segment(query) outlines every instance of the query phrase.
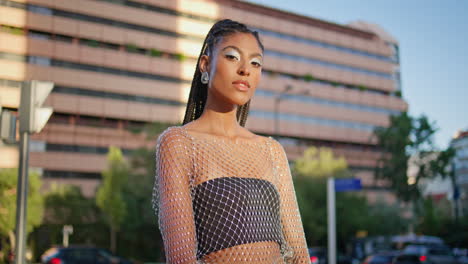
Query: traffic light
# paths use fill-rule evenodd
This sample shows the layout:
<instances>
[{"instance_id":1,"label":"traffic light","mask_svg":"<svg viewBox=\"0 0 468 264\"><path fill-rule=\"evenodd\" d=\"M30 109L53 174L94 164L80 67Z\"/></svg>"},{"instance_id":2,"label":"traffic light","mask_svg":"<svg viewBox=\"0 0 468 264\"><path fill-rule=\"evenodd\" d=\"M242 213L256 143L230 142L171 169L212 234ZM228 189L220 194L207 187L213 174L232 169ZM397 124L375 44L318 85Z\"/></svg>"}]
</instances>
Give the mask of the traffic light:
<instances>
[{"instance_id":1,"label":"traffic light","mask_svg":"<svg viewBox=\"0 0 468 264\"><path fill-rule=\"evenodd\" d=\"M2 140L7 143L14 143L16 138L16 118L11 112L7 110L3 110L1 106L0 107L0 140Z\"/></svg>"},{"instance_id":2,"label":"traffic light","mask_svg":"<svg viewBox=\"0 0 468 264\"><path fill-rule=\"evenodd\" d=\"M21 96L19 112L20 125L20 133L24 132L31 133L36 133L40 132L47 122L53 111L53 109L49 107L42 107L42 105L49 94L53 90L54 83L50 82L40 81L33 80L24 82L21 89Z\"/></svg>"}]
</instances>

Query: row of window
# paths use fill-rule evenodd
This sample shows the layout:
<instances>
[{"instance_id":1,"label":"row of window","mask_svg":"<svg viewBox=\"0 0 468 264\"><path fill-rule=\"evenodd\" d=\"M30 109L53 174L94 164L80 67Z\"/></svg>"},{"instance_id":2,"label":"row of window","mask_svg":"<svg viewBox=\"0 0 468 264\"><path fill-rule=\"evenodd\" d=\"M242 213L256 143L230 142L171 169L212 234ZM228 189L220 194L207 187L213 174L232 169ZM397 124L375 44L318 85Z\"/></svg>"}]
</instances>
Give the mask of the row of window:
<instances>
[{"instance_id":1,"label":"row of window","mask_svg":"<svg viewBox=\"0 0 468 264\"><path fill-rule=\"evenodd\" d=\"M49 178L70 179L96 179L100 180L102 178L100 173L77 172L73 171L62 171L48 170L44 170L43 173L43 178Z\"/></svg>"},{"instance_id":2,"label":"row of window","mask_svg":"<svg viewBox=\"0 0 468 264\"><path fill-rule=\"evenodd\" d=\"M73 94L75 95L108 98L117 100L134 101L152 104L166 105L183 107L186 103L178 101L134 95L115 93L111 92L90 90L86 89L71 87L59 86L55 86L53 92L56 93ZM374 131L375 126L363 123L338 120L334 120L308 116L303 116L294 114L278 113L278 118L284 120L309 123L329 126L350 128L368 131ZM274 114L276 113L256 110L251 110L250 114L266 118L272 119L276 118ZM300 100L301 97L296 95L285 95L285 97L289 97L296 100ZM274 96L275 94L271 92L259 90L261 94L268 94L268 96ZM324 104L326 100L310 97L312 102L303 100L308 103L315 103L312 99L324 100L320 103Z\"/></svg>"},{"instance_id":3,"label":"row of window","mask_svg":"<svg viewBox=\"0 0 468 264\"><path fill-rule=\"evenodd\" d=\"M55 144L47 143L46 143L46 147L45 150L49 152L71 152L75 153L96 154L100 154L104 155L108 153L109 151L109 147L86 146L80 145ZM123 149L125 148L121 149L123 155L129 155L131 154L133 150L129 149Z\"/></svg>"},{"instance_id":4,"label":"row of window","mask_svg":"<svg viewBox=\"0 0 468 264\"><path fill-rule=\"evenodd\" d=\"M192 36L153 28L144 26L127 23L103 18L80 14L60 10L50 9L52 14L56 16L60 16L68 18L93 22L117 27L122 28L127 28L151 33L176 37L181 37L195 40L202 42L202 38L196 36ZM331 67L349 71L358 72L364 74L390 79L394 79L394 77L390 74L374 71L359 68L350 66L326 62L319 60L273 51L266 50L264 54L269 54L273 56L277 56L297 61L301 61L313 64L316 64L327 67ZM33 5L28 5L28 10L32 12L39 10L45 9L47 8ZM42 10L40 13L45 14Z\"/></svg>"},{"instance_id":5,"label":"row of window","mask_svg":"<svg viewBox=\"0 0 468 264\"><path fill-rule=\"evenodd\" d=\"M104 117L89 116L85 115L60 113L54 112L48 122L48 123L59 124L105 128L116 128L120 127L124 129L130 129L132 130L136 128L141 130L148 123L137 121L119 119ZM302 138L280 136L276 139L284 146L304 146L302 145L321 147L326 147L334 149L339 149L356 151L379 152L378 147L374 145L345 142L338 142L318 139ZM173 126L179 124L164 124L167 126ZM45 151L45 146L41 148L41 151ZM265 133L264 136L268 136Z\"/></svg>"},{"instance_id":6,"label":"row of window","mask_svg":"<svg viewBox=\"0 0 468 264\"><path fill-rule=\"evenodd\" d=\"M268 97L274 97L276 98L280 96L283 98L297 101L307 103L319 104L328 106L337 107L362 111L374 113L381 113L389 115L396 115L400 114L400 111L389 109L364 105L336 101L320 98L309 96L305 96L293 94L282 94L277 92L266 90L256 89L256 95Z\"/></svg>"},{"instance_id":7,"label":"row of window","mask_svg":"<svg viewBox=\"0 0 468 264\"><path fill-rule=\"evenodd\" d=\"M182 107L186 103L170 100L138 96L121 94L99 91L88 90L79 88L63 87L59 86L52 92L96 97L108 98L120 100L132 101L136 99L140 102L155 104L159 104ZM315 117L296 115L295 114L279 113L277 118L284 120L317 124L330 126L350 128L368 131L374 131L375 126L367 124L355 122L336 120L326 119ZM255 110L251 110L249 114L271 119L274 118L275 113Z\"/></svg>"},{"instance_id":8,"label":"row of window","mask_svg":"<svg viewBox=\"0 0 468 264\"><path fill-rule=\"evenodd\" d=\"M258 110L250 110L249 114L252 116L256 116L262 118L269 119L273 119L273 120L277 118L281 120L318 125L335 127L356 129L357 130L361 130L369 132L373 132L378 126L376 126L364 123L354 122L339 120L335 120L322 118L309 116L305 116L296 114L285 113L281 112L277 113Z\"/></svg>"},{"instance_id":9,"label":"row of window","mask_svg":"<svg viewBox=\"0 0 468 264\"><path fill-rule=\"evenodd\" d=\"M185 81L175 78L145 73L128 71L105 67L101 67L84 64L61 61L42 57L32 56L28 56L28 62L31 63L50 66L49 65L84 70L130 76L134 77L175 82L183 82ZM109 97L114 99L131 100L143 102L172 105L181 105L181 102L172 102L165 100L133 95L125 95L99 91L85 90L77 88L57 87L56 92L68 93L92 96ZM24 56L7 53L0 53L0 58L10 59L24 61ZM299 99L308 102L322 100L317 98L307 97L302 97L294 95L286 95L295 99ZM276 96L273 94L268 94L269 92L260 90L259 93L265 95ZM340 106L348 107L349 105L342 105ZM329 102L323 101L321 103L327 103Z\"/></svg>"},{"instance_id":10,"label":"row of window","mask_svg":"<svg viewBox=\"0 0 468 264\"><path fill-rule=\"evenodd\" d=\"M375 54L364 51L353 49L348 47L344 47L315 40L292 35L273 31L269 30L252 27L252 29L258 32L262 35L268 35L280 38L294 41L330 49L352 54L365 56L371 58L393 63L398 62L393 58L392 58L378 54ZM148 4L126 0L97 0L99 1L108 2L146 10L155 12L168 14L172 15L185 17L200 21L203 21L211 23L215 23L217 20L206 17L190 14L168 9L163 8Z\"/></svg>"},{"instance_id":11,"label":"row of window","mask_svg":"<svg viewBox=\"0 0 468 264\"><path fill-rule=\"evenodd\" d=\"M384 95L389 95L389 93L384 91L374 89L361 86L349 85L317 79L312 77L306 80L307 77L290 74L273 72L267 70L263 70L264 74L286 79L300 80L319 84L354 90L359 90ZM4 53L2 58L19 61L29 61L30 63L50 66L52 61L48 58L36 56L30 56L26 59L20 55ZM28 31L28 35L34 38L45 39L52 39L72 43L73 37L32 30ZM99 42L95 40L85 39L79 39L79 44L89 46L109 49L116 50L120 49L120 45L112 43L103 42ZM139 52L141 54L149 54L152 56L161 56L161 52L154 50L144 50ZM166 54L168 58L173 59L181 60L181 54ZM9 28L17 30L21 30L23 29L10 27ZM118 72L123 72L120 70L118 71L112 71L113 73ZM0 29L4 29L2 26ZM129 50L126 51L133 52Z\"/></svg>"},{"instance_id":12,"label":"row of window","mask_svg":"<svg viewBox=\"0 0 468 264\"><path fill-rule=\"evenodd\" d=\"M50 66L57 66L82 70L122 75L141 78L147 78L155 80L160 80L174 82L187 82L180 79L157 75L123 70L112 68L89 65L85 64L62 61L36 56L26 56L8 53L0 53L0 58L8 59L23 62L28 61L29 63ZM77 88L63 87L57 86L55 92L78 94L92 96L106 97L116 99L137 101L139 102L163 104L168 105L181 105L181 102L178 102L154 98L135 95L126 95L114 93L81 89ZM308 103L315 103L365 111L389 114L398 114L398 111L387 109L355 104L333 101L309 96L289 95L285 95L286 98ZM279 94L274 92L258 89L257 94L264 96L279 96Z\"/></svg>"},{"instance_id":13,"label":"row of window","mask_svg":"<svg viewBox=\"0 0 468 264\"><path fill-rule=\"evenodd\" d=\"M58 93L71 94L85 96L97 97L113 99L118 100L130 101L143 103L164 105L177 106L183 106L187 104L179 101L157 98L136 95L124 94L102 91L91 90L85 89L68 87L60 86L55 86L53 90L54 93Z\"/></svg>"},{"instance_id":14,"label":"row of window","mask_svg":"<svg viewBox=\"0 0 468 264\"><path fill-rule=\"evenodd\" d=\"M284 39L302 43L309 44L320 47L348 53L355 55L359 55L379 60L394 63L398 63L398 56L389 57L377 54L375 54L364 51L353 49L352 48L339 46L319 41L296 36L267 30L257 28L253 28L258 32L263 35L268 35Z\"/></svg>"},{"instance_id":15,"label":"row of window","mask_svg":"<svg viewBox=\"0 0 468 264\"><path fill-rule=\"evenodd\" d=\"M78 126L87 126L107 128L118 128L120 122L123 129L140 129L149 123L139 121L127 120L104 117L100 117L72 114L67 114L54 112L48 122L51 123L70 124L74 124ZM285 146L287 145L292 146L307 145L321 147L325 147L358 151L378 151L376 145L366 145L355 143L348 143L322 140L286 137L281 136L277 139ZM165 124L168 126L179 125L177 124ZM265 134L264 136L269 136Z\"/></svg>"},{"instance_id":16,"label":"row of window","mask_svg":"<svg viewBox=\"0 0 468 264\"><path fill-rule=\"evenodd\" d=\"M380 72L365 69L346 65L338 64L320 60L307 57L304 57L296 55L287 54L280 52L268 50L265 50L265 55L269 55L287 59L292 60L299 62L304 62L310 64L318 65L337 69L342 70L350 71L364 74L383 78L393 80L397 79L391 74Z\"/></svg>"},{"instance_id":17,"label":"row of window","mask_svg":"<svg viewBox=\"0 0 468 264\"><path fill-rule=\"evenodd\" d=\"M51 39L71 43L74 37L62 35L54 34L33 30L29 30L27 35L34 38L45 39ZM121 45L112 43L98 41L90 39L79 39L79 44L94 47L96 47L114 50L119 50ZM357 87L353 85L346 85L328 81L316 79L312 77L312 80L308 80L306 81L317 83L317 84L339 86L344 88L358 90L356 89L362 90L362 87ZM137 53L144 55L159 56L163 53L156 50L150 50L139 48L135 48L135 51L131 51ZM306 77L293 75L292 74L278 73L280 78L297 79L306 79ZM179 60L181 59L180 54L171 54L165 53L169 58ZM366 88L367 91L379 94L386 94L388 93L380 90L368 89ZM274 73L268 70L263 70L263 73L268 74L272 74ZM187 59L196 59L187 57Z\"/></svg>"},{"instance_id":18,"label":"row of window","mask_svg":"<svg viewBox=\"0 0 468 264\"><path fill-rule=\"evenodd\" d=\"M67 114L54 112L48 121L48 123L55 124L59 124L72 125L102 128L118 129L119 128L131 131L136 133L141 132L148 123L140 121L132 120L128 120L118 119L107 117L101 117L71 114Z\"/></svg>"},{"instance_id":19,"label":"row of window","mask_svg":"<svg viewBox=\"0 0 468 264\"><path fill-rule=\"evenodd\" d=\"M128 52L137 53L143 55L148 55L154 57L158 57L163 56L170 59L179 60L191 59L195 60L195 58L186 57L182 54L172 54L152 49L145 49L136 47L129 45L124 49L120 49L123 45L89 39L80 39L73 37L59 34L55 34L34 30L28 30L27 33L29 37L46 40L53 40L72 43L73 39L78 39L78 44L98 48L103 48L112 50L127 50ZM263 73L273 75L277 75L281 78L301 80L318 84L337 86L344 88L356 90L362 90L364 89L369 92L380 94L388 95L388 92L365 87L345 84L324 80L314 78L310 75L302 76L286 73L280 73L267 70L263 70ZM24 31L22 28L0 25L0 30L8 32L14 32L21 31L24 35ZM42 60L38 59L38 63L48 65L46 60ZM399 84L399 80L394 83Z\"/></svg>"},{"instance_id":20,"label":"row of window","mask_svg":"<svg viewBox=\"0 0 468 264\"><path fill-rule=\"evenodd\" d=\"M174 106L185 106L185 102L163 99L132 95L121 94L109 92L89 90L78 88L65 87L61 86L57 86L52 92L59 93L73 94L77 95L116 99L116 100L135 101L153 104L158 104ZM343 127L369 131L373 131L375 127L368 124L346 121L325 119L321 118L306 116L301 116L293 114L279 113L278 118L284 120L288 120L292 121L319 124L323 125ZM274 113L254 110L250 110L250 114L261 116L267 118L274 118Z\"/></svg>"}]
</instances>

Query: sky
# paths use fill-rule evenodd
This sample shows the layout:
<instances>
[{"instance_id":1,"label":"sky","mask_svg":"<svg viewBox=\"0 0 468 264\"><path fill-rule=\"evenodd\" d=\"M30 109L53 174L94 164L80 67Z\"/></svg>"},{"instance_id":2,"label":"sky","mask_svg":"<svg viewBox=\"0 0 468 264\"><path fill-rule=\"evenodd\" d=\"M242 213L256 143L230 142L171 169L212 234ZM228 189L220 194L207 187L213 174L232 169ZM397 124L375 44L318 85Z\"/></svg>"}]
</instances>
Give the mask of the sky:
<instances>
[{"instance_id":1,"label":"sky","mask_svg":"<svg viewBox=\"0 0 468 264\"><path fill-rule=\"evenodd\" d=\"M437 148L446 148L455 133L459 130L468 128L468 0L325 0L320 1L314 0L248 0L251 2L344 25L357 20L362 20L379 25L399 41L400 53L400 67L402 82L402 91L403 97L409 105L409 112L411 116L418 117L424 114L433 122L438 129L434 138Z\"/></svg>"}]
</instances>

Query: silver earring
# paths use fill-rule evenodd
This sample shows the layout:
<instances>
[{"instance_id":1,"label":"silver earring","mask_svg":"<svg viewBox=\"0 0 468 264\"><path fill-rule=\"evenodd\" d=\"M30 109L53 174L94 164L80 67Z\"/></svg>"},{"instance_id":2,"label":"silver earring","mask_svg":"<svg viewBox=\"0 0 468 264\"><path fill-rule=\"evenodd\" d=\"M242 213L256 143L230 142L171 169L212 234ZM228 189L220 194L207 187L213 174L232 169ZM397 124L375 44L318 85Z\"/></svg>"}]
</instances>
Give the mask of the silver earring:
<instances>
[{"instance_id":1,"label":"silver earring","mask_svg":"<svg viewBox=\"0 0 468 264\"><path fill-rule=\"evenodd\" d=\"M208 84L210 77L209 79L209 75L208 72L203 72L201 76L201 82L204 84Z\"/></svg>"}]
</instances>

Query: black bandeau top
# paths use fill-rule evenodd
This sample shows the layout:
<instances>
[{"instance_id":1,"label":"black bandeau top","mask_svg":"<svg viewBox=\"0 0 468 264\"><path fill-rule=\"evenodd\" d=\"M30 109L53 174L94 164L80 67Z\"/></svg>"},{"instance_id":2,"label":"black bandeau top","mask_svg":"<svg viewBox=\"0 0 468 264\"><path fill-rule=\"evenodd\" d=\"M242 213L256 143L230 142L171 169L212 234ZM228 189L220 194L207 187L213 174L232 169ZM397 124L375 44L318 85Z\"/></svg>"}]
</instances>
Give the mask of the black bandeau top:
<instances>
[{"instance_id":1,"label":"black bandeau top","mask_svg":"<svg viewBox=\"0 0 468 264\"><path fill-rule=\"evenodd\" d=\"M273 184L266 180L253 178L233 177L223 177L209 180L194 187L193 205L197 240L198 245L197 250L197 260L212 252L244 244L263 241L272 241L277 242L280 246L284 239L282 233L280 218L280 206L279 193Z\"/></svg>"}]
</instances>

